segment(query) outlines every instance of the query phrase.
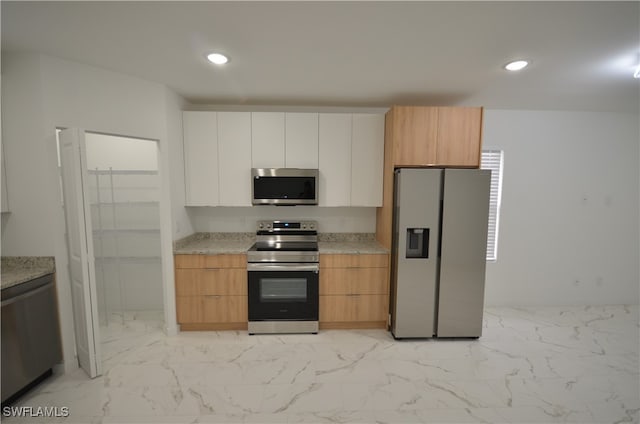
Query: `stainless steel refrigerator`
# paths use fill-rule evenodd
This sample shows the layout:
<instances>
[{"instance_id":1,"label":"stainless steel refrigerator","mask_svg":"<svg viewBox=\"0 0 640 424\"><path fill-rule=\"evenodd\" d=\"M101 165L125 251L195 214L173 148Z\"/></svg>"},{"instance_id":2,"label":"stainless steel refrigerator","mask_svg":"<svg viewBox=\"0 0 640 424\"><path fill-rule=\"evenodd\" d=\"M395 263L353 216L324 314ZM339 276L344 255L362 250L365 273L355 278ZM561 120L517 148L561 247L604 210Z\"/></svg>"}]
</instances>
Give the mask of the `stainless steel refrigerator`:
<instances>
[{"instance_id":1,"label":"stainless steel refrigerator","mask_svg":"<svg viewBox=\"0 0 640 424\"><path fill-rule=\"evenodd\" d=\"M403 168L395 170L394 189L394 203L391 284L391 330L395 338L465 337L480 337L482 332L488 217L490 194L490 171L475 169L434 169Z\"/></svg>"}]
</instances>

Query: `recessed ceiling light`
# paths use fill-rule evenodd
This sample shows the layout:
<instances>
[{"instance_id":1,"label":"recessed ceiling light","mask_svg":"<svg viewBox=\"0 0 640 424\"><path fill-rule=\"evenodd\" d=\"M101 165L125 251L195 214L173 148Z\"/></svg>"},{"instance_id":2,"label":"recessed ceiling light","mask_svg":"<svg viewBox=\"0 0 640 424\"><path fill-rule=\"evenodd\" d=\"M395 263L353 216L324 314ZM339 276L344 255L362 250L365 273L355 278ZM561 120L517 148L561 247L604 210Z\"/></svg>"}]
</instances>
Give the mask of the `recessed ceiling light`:
<instances>
[{"instance_id":1,"label":"recessed ceiling light","mask_svg":"<svg viewBox=\"0 0 640 424\"><path fill-rule=\"evenodd\" d=\"M517 71L522 69L528 66L529 62L525 60L517 60L509 63L504 66L504 68L510 71Z\"/></svg>"},{"instance_id":2,"label":"recessed ceiling light","mask_svg":"<svg viewBox=\"0 0 640 424\"><path fill-rule=\"evenodd\" d=\"M222 54L218 53L212 53L208 55L207 54L207 59L212 63L219 65L225 64L229 61L228 57Z\"/></svg>"}]
</instances>

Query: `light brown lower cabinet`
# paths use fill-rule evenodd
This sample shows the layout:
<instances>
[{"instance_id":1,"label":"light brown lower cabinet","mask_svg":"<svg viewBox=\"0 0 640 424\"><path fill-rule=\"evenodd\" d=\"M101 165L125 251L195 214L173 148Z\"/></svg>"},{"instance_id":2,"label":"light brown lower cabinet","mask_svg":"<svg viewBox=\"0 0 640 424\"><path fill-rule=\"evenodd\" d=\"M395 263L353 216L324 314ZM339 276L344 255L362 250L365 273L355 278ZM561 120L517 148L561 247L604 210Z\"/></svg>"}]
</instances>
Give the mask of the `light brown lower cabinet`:
<instances>
[{"instance_id":1,"label":"light brown lower cabinet","mask_svg":"<svg viewBox=\"0 0 640 424\"><path fill-rule=\"evenodd\" d=\"M378 294L374 295L354 294L346 295L320 295L320 323L326 328L332 325L325 326L325 324L333 323L334 328L362 328L366 327L381 328L386 328L387 319L388 303L389 299L388 295Z\"/></svg>"},{"instance_id":2,"label":"light brown lower cabinet","mask_svg":"<svg viewBox=\"0 0 640 424\"><path fill-rule=\"evenodd\" d=\"M247 296L240 296L205 295L203 296L183 296L177 297L177 311L178 321L181 325L181 330L204 330L206 326L217 327L214 329L241 329L246 328L247 316Z\"/></svg>"},{"instance_id":3,"label":"light brown lower cabinet","mask_svg":"<svg viewBox=\"0 0 640 424\"><path fill-rule=\"evenodd\" d=\"M175 274L177 319L182 331L217 330L247 330L248 312L246 255L175 255ZM319 316L321 329L374 328L387 328L389 300L389 254L354 255L350 254L320 254L320 283Z\"/></svg>"},{"instance_id":4,"label":"light brown lower cabinet","mask_svg":"<svg viewBox=\"0 0 640 424\"><path fill-rule=\"evenodd\" d=\"M389 300L389 258L387 254L365 255L324 255L320 254L320 283L319 316L321 329L342 328L387 328Z\"/></svg>"},{"instance_id":5,"label":"light brown lower cabinet","mask_svg":"<svg viewBox=\"0 0 640 424\"><path fill-rule=\"evenodd\" d=\"M246 255L176 255L175 260L176 303L177 319L182 331L199 330L242 330L247 328L248 314Z\"/></svg>"}]
</instances>

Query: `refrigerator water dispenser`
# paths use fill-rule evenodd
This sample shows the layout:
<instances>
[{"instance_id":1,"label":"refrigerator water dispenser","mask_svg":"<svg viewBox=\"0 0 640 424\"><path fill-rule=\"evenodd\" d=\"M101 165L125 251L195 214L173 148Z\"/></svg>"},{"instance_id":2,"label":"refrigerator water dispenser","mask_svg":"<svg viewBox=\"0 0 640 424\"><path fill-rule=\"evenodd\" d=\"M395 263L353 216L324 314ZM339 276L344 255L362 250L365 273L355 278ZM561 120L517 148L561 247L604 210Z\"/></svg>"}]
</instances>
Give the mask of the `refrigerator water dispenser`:
<instances>
[{"instance_id":1,"label":"refrigerator water dispenser","mask_svg":"<svg viewBox=\"0 0 640 424\"><path fill-rule=\"evenodd\" d=\"M407 228L406 247L406 258L428 258L429 235L430 229L428 228Z\"/></svg>"}]
</instances>

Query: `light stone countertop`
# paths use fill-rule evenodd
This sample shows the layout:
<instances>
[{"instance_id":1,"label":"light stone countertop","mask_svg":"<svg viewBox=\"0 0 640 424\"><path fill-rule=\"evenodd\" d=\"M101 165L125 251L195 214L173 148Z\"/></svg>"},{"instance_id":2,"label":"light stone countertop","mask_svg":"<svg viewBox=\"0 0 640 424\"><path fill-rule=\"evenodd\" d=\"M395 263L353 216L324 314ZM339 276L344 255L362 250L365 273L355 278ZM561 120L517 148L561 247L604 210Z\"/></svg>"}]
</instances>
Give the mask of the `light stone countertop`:
<instances>
[{"instance_id":1,"label":"light stone countertop","mask_svg":"<svg viewBox=\"0 0 640 424\"><path fill-rule=\"evenodd\" d=\"M230 254L245 254L255 241L255 233L196 233L174 242L174 254L203 254L207 255ZM319 233L318 238L319 253L323 254L383 254L390 252L377 242L373 233Z\"/></svg>"},{"instance_id":2,"label":"light stone countertop","mask_svg":"<svg viewBox=\"0 0 640 424\"><path fill-rule=\"evenodd\" d=\"M3 289L9 288L55 272L55 261L53 257L30 257L21 256L17 257L1 257L1 278L0 288Z\"/></svg>"},{"instance_id":3,"label":"light stone countertop","mask_svg":"<svg viewBox=\"0 0 640 424\"><path fill-rule=\"evenodd\" d=\"M337 241L327 242L319 242L318 245L320 254L385 254L389 253L389 250L385 248L376 241L344 242Z\"/></svg>"},{"instance_id":4,"label":"light stone countertop","mask_svg":"<svg viewBox=\"0 0 640 424\"><path fill-rule=\"evenodd\" d=\"M385 254L390 252L380 244L375 240L375 234L371 233L322 233L318 235L319 241L318 245L320 254Z\"/></svg>"},{"instance_id":5,"label":"light stone countertop","mask_svg":"<svg viewBox=\"0 0 640 424\"><path fill-rule=\"evenodd\" d=\"M255 233L196 233L174 242L174 254L203 254L208 255L231 254L244 254L255 242Z\"/></svg>"}]
</instances>

